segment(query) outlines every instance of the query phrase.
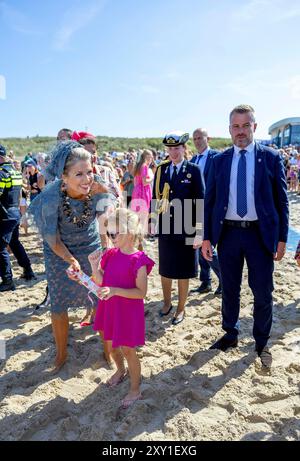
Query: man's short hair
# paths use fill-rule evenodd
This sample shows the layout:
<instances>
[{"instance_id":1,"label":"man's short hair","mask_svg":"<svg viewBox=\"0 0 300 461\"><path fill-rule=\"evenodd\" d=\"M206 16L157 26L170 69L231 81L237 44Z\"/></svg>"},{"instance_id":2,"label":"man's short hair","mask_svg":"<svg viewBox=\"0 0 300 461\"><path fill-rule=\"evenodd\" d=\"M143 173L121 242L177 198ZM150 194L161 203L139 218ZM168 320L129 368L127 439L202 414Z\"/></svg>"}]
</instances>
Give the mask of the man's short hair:
<instances>
[{"instance_id":1,"label":"man's short hair","mask_svg":"<svg viewBox=\"0 0 300 461\"><path fill-rule=\"evenodd\" d=\"M57 138L59 134L63 132L64 133L68 136L68 139L71 139L73 132L73 131L67 128L64 128L60 129L57 135Z\"/></svg>"},{"instance_id":2,"label":"man's short hair","mask_svg":"<svg viewBox=\"0 0 300 461\"><path fill-rule=\"evenodd\" d=\"M230 112L230 116L229 118L231 123L232 114L236 113L242 114L247 113L251 113L253 123L254 122L255 122L254 110L252 106L244 104L242 104L237 106Z\"/></svg>"},{"instance_id":3,"label":"man's short hair","mask_svg":"<svg viewBox=\"0 0 300 461\"><path fill-rule=\"evenodd\" d=\"M195 133L198 132L202 133L204 136L208 138L209 136L208 137L208 133L207 129L203 128L196 128L193 132L193 137Z\"/></svg>"}]
</instances>

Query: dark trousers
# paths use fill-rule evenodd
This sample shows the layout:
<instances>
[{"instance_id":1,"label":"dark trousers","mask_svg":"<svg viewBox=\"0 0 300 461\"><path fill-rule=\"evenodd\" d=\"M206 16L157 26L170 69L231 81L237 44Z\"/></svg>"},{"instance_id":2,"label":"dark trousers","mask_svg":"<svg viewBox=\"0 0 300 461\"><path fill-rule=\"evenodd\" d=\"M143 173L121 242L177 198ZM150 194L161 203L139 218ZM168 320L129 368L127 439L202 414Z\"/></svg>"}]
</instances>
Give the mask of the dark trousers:
<instances>
[{"instance_id":1,"label":"dark trousers","mask_svg":"<svg viewBox=\"0 0 300 461\"><path fill-rule=\"evenodd\" d=\"M129 209L131 200L132 200L132 196L128 196L127 194L126 200L127 204L127 208Z\"/></svg>"},{"instance_id":2,"label":"dark trousers","mask_svg":"<svg viewBox=\"0 0 300 461\"><path fill-rule=\"evenodd\" d=\"M213 259L212 261L208 261L204 258L202 254L201 249L198 250L198 256L200 268L200 277L199 277L201 282L205 282L209 284L211 283L211 269L212 269L218 278L219 282L220 286L221 284L222 286L221 279L220 267L217 253L215 249L213 251Z\"/></svg>"},{"instance_id":3,"label":"dark trousers","mask_svg":"<svg viewBox=\"0 0 300 461\"><path fill-rule=\"evenodd\" d=\"M4 281L12 279L12 273L10 261L10 257L9 253L7 249L7 245L9 245L13 254L16 258L19 265L25 269L29 269L31 267L29 259L27 255L23 246L19 240L19 234L20 212L18 208L8 209L8 219L1 220L0 225L0 276Z\"/></svg>"},{"instance_id":4,"label":"dark trousers","mask_svg":"<svg viewBox=\"0 0 300 461\"><path fill-rule=\"evenodd\" d=\"M273 303L272 299L273 283L273 272L274 268L273 255L269 253L263 244L258 227L243 229L224 226L218 248L219 261L220 265L222 281L222 328L226 331L228 339L236 339L239 329L240 293L244 261L246 261L248 268L248 282L254 297L254 308L253 313L254 321L253 334L257 347L264 347L269 339L272 322L272 311Z\"/></svg>"}]
</instances>

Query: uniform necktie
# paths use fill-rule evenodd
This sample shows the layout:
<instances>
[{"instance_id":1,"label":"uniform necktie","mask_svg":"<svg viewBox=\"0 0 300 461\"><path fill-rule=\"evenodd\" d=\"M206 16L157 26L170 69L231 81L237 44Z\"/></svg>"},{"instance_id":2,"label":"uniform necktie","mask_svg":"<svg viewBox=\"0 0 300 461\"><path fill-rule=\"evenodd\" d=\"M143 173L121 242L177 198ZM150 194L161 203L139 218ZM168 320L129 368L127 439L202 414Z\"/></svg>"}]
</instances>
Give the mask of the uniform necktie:
<instances>
[{"instance_id":1,"label":"uniform necktie","mask_svg":"<svg viewBox=\"0 0 300 461\"><path fill-rule=\"evenodd\" d=\"M177 172L177 167L175 164L173 167L172 181L173 183L176 179L178 175Z\"/></svg>"},{"instance_id":2,"label":"uniform necktie","mask_svg":"<svg viewBox=\"0 0 300 461\"><path fill-rule=\"evenodd\" d=\"M240 150L240 158L238 163L237 178L237 213L242 219L247 213L247 185L246 176L247 178L246 171L246 150Z\"/></svg>"}]
</instances>

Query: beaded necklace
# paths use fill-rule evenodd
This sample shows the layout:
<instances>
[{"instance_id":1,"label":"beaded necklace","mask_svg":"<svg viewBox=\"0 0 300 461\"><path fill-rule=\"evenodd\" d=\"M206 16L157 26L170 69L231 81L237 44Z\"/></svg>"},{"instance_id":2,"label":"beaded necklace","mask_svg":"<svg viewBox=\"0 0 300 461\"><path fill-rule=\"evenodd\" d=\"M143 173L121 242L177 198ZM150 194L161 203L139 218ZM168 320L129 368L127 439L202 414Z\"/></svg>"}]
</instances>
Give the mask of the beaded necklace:
<instances>
[{"instance_id":1,"label":"beaded necklace","mask_svg":"<svg viewBox=\"0 0 300 461\"><path fill-rule=\"evenodd\" d=\"M70 202L70 198L67 194L65 189L62 189L63 200L62 203L62 208L68 222L75 224L77 227L81 228L88 224L88 220L92 215L91 199L91 195L89 193L83 202L84 204L84 208L82 214L78 216L71 207Z\"/></svg>"}]
</instances>

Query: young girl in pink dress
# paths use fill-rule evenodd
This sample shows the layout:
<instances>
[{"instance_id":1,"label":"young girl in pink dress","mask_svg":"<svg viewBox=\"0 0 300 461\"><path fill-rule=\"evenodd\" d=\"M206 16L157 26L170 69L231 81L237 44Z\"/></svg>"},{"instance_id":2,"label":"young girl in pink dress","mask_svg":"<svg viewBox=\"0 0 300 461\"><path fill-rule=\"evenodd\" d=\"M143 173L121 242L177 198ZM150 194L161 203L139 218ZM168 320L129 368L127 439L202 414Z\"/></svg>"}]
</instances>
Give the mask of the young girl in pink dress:
<instances>
[{"instance_id":1,"label":"young girl in pink dress","mask_svg":"<svg viewBox=\"0 0 300 461\"><path fill-rule=\"evenodd\" d=\"M105 342L118 369L107 382L108 387L115 386L124 380L127 374L124 358L127 362L130 381L130 391L122 401L123 408L127 408L135 401L141 398L140 386L141 374L141 365L135 349L145 344L145 335L144 300L147 290L147 277L155 263L141 251L136 251L142 237L142 229L137 214L127 209L119 209L108 218L108 233L113 242L115 247L107 250L103 255L99 266L99 256L91 254L89 258L92 268L94 281L101 286L98 292L100 299L94 322L94 330L99 331Z\"/></svg>"},{"instance_id":2,"label":"young girl in pink dress","mask_svg":"<svg viewBox=\"0 0 300 461\"><path fill-rule=\"evenodd\" d=\"M153 160L153 156L151 150L144 150L134 170L134 185L130 207L133 211L137 212L140 218L144 231L147 232L148 218L148 214L152 197L152 187L153 175L149 167Z\"/></svg>"}]
</instances>

